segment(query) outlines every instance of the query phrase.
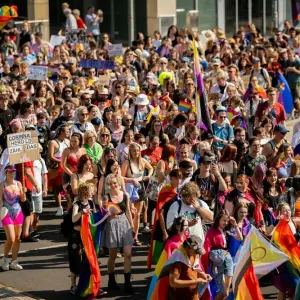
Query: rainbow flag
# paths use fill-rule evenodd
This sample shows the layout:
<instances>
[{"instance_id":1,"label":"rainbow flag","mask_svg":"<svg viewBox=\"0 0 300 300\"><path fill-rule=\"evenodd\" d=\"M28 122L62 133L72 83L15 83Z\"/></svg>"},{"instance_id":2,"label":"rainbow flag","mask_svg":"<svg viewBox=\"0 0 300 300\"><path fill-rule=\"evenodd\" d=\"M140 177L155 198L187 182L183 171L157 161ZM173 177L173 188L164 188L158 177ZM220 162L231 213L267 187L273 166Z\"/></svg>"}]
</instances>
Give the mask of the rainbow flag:
<instances>
[{"instance_id":1,"label":"rainbow flag","mask_svg":"<svg viewBox=\"0 0 300 300\"><path fill-rule=\"evenodd\" d=\"M274 231L273 238L274 243L278 245L281 250L287 255L294 268L300 272L300 247L295 238L287 221L283 220L281 220Z\"/></svg>"},{"instance_id":2,"label":"rainbow flag","mask_svg":"<svg viewBox=\"0 0 300 300\"><path fill-rule=\"evenodd\" d=\"M97 295L100 287L101 279L101 275L97 257L100 247L100 243L102 228L102 222L107 218L108 214L106 210L102 209L96 213L93 213L89 215L84 214L82 217L81 230L81 237L86 257L82 264L82 268L77 289L77 294L83 297L90 299L94 299ZM95 224L99 224L96 227Z\"/></svg>"},{"instance_id":3,"label":"rainbow flag","mask_svg":"<svg viewBox=\"0 0 300 300\"><path fill-rule=\"evenodd\" d=\"M292 112L293 107L294 107L292 94L288 83L282 73L278 72L276 72L276 76L278 81L279 93L278 102L282 104L284 107L286 113L289 114Z\"/></svg>"},{"instance_id":4,"label":"rainbow flag","mask_svg":"<svg viewBox=\"0 0 300 300\"><path fill-rule=\"evenodd\" d=\"M251 300L264 299L261 293L257 277L264 276L288 260L288 257L282 252L274 246L252 225L251 228L245 239L244 243L239 250L235 257L233 277L232 282L235 299L240 300Z\"/></svg>"},{"instance_id":5,"label":"rainbow flag","mask_svg":"<svg viewBox=\"0 0 300 300\"><path fill-rule=\"evenodd\" d=\"M172 187L170 183L169 183L162 187L162 188L158 196L158 199L156 207L151 237L150 248L148 253L147 266L150 271L152 265L157 263L161 255L164 248L164 243L162 239L162 232L159 221L159 214L164 205L170 200L174 198L177 194L177 191Z\"/></svg>"},{"instance_id":6,"label":"rainbow flag","mask_svg":"<svg viewBox=\"0 0 300 300\"><path fill-rule=\"evenodd\" d=\"M292 0L291 4L292 6L292 11L293 23L294 27L300 27L300 4L299 0Z\"/></svg>"},{"instance_id":7,"label":"rainbow flag","mask_svg":"<svg viewBox=\"0 0 300 300\"><path fill-rule=\"evenodd\" d=\"M173 263L181 262L191 268L191 264L184 248L182 245L178 249L174 251L169 259L167 257L167 251L163 251L163 252L155 270L149 289L147 297L147 300L154 300L167 299L167 294L169 287L170 289L169 278L170 268ZM195 261L193 265L193 270L199 270L199 272L203 271L199 257ZM199 292L201 296L206 290L208 286L201 286Z\"/></svg>"},{"instance_id":8,"label":"rainbow flag","mask_svg":"<svg viewBox=\"0 0 300 300\"><path fill-rule=\"evenodd\" d=\"M10 6L12 7L6 6L2 6L0 9L0 30L2 30L9 22L10 21L14 18L18 17L17 6Z\"/></svg>"},{"instance_id":9,"label":"rainbow flag","mask_svg":"<svg viewBox=\"0 0 300 300\"><path fill-rule=\"evenodd\" d=\"M196 95L196 111L198 120L198 124L199 128L202 121L204 125L205 125L209 133L213 133L212 128L209 111L208 110L208 104L205 92L204 84L202 75L200 67L200 62L199 55L195 40L193 40L193 44L194 66L194 74L195 74L197 90Z\"/></svg>"}]
</instances>

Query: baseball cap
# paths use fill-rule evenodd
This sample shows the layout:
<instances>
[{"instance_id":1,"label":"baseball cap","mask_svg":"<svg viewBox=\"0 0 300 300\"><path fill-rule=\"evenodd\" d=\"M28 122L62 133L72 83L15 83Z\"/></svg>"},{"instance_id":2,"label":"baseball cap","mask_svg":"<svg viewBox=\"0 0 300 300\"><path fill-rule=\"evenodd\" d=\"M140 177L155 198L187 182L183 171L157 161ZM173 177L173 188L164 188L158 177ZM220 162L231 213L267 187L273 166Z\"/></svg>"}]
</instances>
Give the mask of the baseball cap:
<instances>
[{"instance_id":1,"label":"baseball cap","mask_svg":"<svg viewBox=\"0 0 300 300\"><path fill-rule=\"evenodd\" d=\"M260 58L258 57L254 57L252 61L254 64L258 62L260 62Z\"/></svg>"},{"instance_id":2,"label":"baseball cap","mask_svg":"<svg viewBox=\"0 0 300 300\"><path fill-rule=\"evenodd\" d=\"M97 126L101 125L101 119L98 117L94 117L96 118L91 119L91 122L92 124Z\"/></svg>"},{"instance_id":3,"label":"baseball cap","mask_svg":"<svg viewBox=\"0 0 300 300\"><path fill-rule=\"evenodd\" d=\"M216 58L213 60L213 65L220 65L221 63L220 59Z\"/></svg>"},{"instance_id":4,"label":"baseball cap","mask_svg":"<svg viewBox=\"0 0 300 300\"><path fill-rule=\"evenodd\" d=\"M5 170L10 171L16 171L16 168L12 165L7 165L5 168Z\"/></svg>"},{"instance_id":5,"label":"baseball cap","mask_svg":"<svg viewBox=\"0 0 300 300\"><path fill-rule=\"evenodd\" d=\"M212 163L212 161L211 157L207 155L204 155L200 157L199 161L200 165L202 162L203 164L208 163Z\"/></svg>"},{"instance_id":6,"label":"baseball cap","mask_svg":"<svg viewBox=\"0 0 300 300\"><path fill-rule=\"evenodd\" d=\"M217 105L216 112L216 113L221 112L227 112L227 111L226 107L219 105L218 107Z\"/></svg>"},{"instance_id":7,"label":"baseball cap","mask_svg":"<svg viewBox=\"0 0 300 300\"><path fill-rule=\"evenodd\" d=\"M194 250L199 254L204 254L203 243L203 241L199 238L201 237L194 235L192 235L184 241L183 245L184 247L188 247Z\"/></svg>"},{"instance_id":8,"label":"baseball cap","mask_svg":"<svg viewBox=\"0 0 300 300\"><path fill-rule=\"evenodd\" d=\"M182 60L184 62L188 62L189 63L190 62L190 58L186 57L183 57Z\"/></svg>"},{"instance_id":9,"label":"baseball cap","mask_svg":"<svg viewBox=\"0 0 300 300\"><path fill-rule=\"evenodd\" d=\"M285 134L290 131L285 127L285 126L281 124L277 124L274 128L274 132L276 131L282 133L280 134Z\"/></svg>"}]
</instances>

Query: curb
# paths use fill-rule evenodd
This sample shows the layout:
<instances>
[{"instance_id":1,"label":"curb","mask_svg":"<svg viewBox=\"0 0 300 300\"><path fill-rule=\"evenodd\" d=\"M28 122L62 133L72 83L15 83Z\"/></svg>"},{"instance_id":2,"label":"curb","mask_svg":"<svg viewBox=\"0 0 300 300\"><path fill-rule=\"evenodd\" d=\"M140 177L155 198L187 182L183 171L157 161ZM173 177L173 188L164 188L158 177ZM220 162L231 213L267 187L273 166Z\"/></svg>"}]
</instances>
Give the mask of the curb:
<instances>
[{"instance_id":1,"label":"curb","mask_svg":"<svg viewBox=\"0 0 300 300\"><path fill-rule=\"evenodd\" d=\"M0 285L0 299L7 300L45 300L42 298L35 297L27 293L16 289L12 287L1 284Z\"/></svg>"}]
</instances>

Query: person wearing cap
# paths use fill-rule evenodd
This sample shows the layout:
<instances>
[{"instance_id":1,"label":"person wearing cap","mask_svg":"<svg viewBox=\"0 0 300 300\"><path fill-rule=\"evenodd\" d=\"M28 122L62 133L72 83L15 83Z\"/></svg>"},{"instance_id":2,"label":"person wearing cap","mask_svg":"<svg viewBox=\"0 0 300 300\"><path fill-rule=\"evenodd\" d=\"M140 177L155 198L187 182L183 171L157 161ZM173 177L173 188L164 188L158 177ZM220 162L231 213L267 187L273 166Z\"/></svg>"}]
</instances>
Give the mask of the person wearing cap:
<instances>
[{"instance_id":1,"label":"person wearing cap","mask_svg":"<svg viewBox=\"0 0 300 300\"><path fill-rule=\"evenodd\" d=\"M223 149L224 145L229 143L233 141L234 137L234 133L233 128L231 125L226 122L227 116L227 112L226 108L222 106L218 106L216 109L216 118L217 116L216 122L212 124L213 133L214 137L214 142L216 146L220 149Z\"/></svg>"},{"instance_id":2,"label":"person wearing cap","mask_svg":"<svg viewBox=\"0 0 300 300\"><path fill-rule=\"evenodd\" d=\"M188 182L182 186L179 193L181 197L171 205L168 211L166 221L166 226L168 230L172 225L175 218L179 216L184 216L188 220L189 224L189 231L191 235L197 235L203 242L204 238L204 233L202 224L202 220L208 222L213 222L213 212L209 208L205 201L200 199L201 195L198 185L194 182Z\"/></svg>"},{"instance_id":3,"label":"person wearing cap","mask_svg":"<svg viewBox=\"0 0 300 300\"><path fill-rule=\"evenodd\" d=\"M255 122L254 124L256 128L260 123L260 120L265 116L266 116L271 119L273 124L276 125L276 124L280 124L284 125L286 120L286 115L285 110L282 104L278 102L278 91L277 89L272 87L267 90L268 100L259 104L258 105L255 116Z\"/></svg>"},{"instance_id":4,"label":"person wearing cap","mask_svg":"<svg viewBox=\"0 0 300 300\"><path fill-rule=\"evenodd\" d=\"M277 124L274 128L274 137L270 141L265 144L262 150L262 154L266 157L267 163L269 165L272 163L277 153L280 146L284 143L286 143L285 137L286 135L289 131L285 126L281 124Z\"/></svg>"},{"instance_id":5,"label":"person wearing cap","mask_svg":"<svg viewBox=\"0 0 300 300\"><path fill-rule=\"evenodd\" d=\"M6 165L5 170L6 179L0 186L0 206L2 226L3 226L6 235L6 239L4 247L4 255L3 262L1 266L3 271L14 270L22 270L23 268L17 261L18 251L19 253L20 240L24 218L23 212L20 204L25 200L24 197L23 188L21 182L14 180L16 173L16 168L12 165ZM12 259L10 263L8 256L11 249L12 253ZM6 210L6 213L3 217L2 213Z\"/></svg>"},{"instance_id":6,"label":"person wearing cap","mask_svg":"<svg viewBox=\"0 0 300 300\"><path fill-rule=\"evenodd\" d=\"M153 107L149 105L149 100L146 94L140 94L136 97L135 101L134 112L133 114L134 122L138 131L139 131L147 125L147 117L150 112L152 108Z\"/></svg>"},{"instance_id":7,"label":"person wearing cap","mask_svg":"<svg viewBox=\"0 0 300 300\"><path fill-rule=\"evenodd\" d=\"M251 72L251 77L255 76L258 80L259 87L260 86L261 86L265 89L272 87L270 77L268 72L265 68L261 67L261 61L259 57L254 57L252 61L253 66L253 70Z\"/></svg>"},{"instance_id":8,"label":"person wearing cap","mask_svg":"<svg viewBox=\"0 0 300 300\"><path fill-rule=\"evenodd\" d=\"M176 259L175 262L170 265L169 282L170 286L168 290L166 299L179 300L185 299L196 300L200 299L198 294L198 290L199 286L207 285L212 279L210 275L203 272L201 268L200 257L206 252L203 248L203 240L196 235L192 235L185 240L183 244L179 249L174 251L170 259L171 261L174 256L182 258L180 260ZM180 251L181 255L177 256ZM183 261L182 257L186 257Z\"/></svg>"}]
</instances>

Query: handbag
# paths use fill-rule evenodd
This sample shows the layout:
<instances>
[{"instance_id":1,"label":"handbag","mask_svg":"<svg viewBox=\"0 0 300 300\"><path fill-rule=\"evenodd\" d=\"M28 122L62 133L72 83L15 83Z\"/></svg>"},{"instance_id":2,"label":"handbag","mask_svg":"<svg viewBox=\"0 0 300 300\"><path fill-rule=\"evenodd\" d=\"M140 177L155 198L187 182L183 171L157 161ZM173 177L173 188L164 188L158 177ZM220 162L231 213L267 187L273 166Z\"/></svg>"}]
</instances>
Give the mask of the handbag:
<instances>
[{"instance_id":1,"label":"handbag","mask_svg":"<svg viewBox=\"0 0 300 300\"><path fill-rule=\"evenodd\" d=\"M59 163L48 158L47 159L47 165L49 169L58 169L59 167Z\"/></svg>"}]
</instances>

